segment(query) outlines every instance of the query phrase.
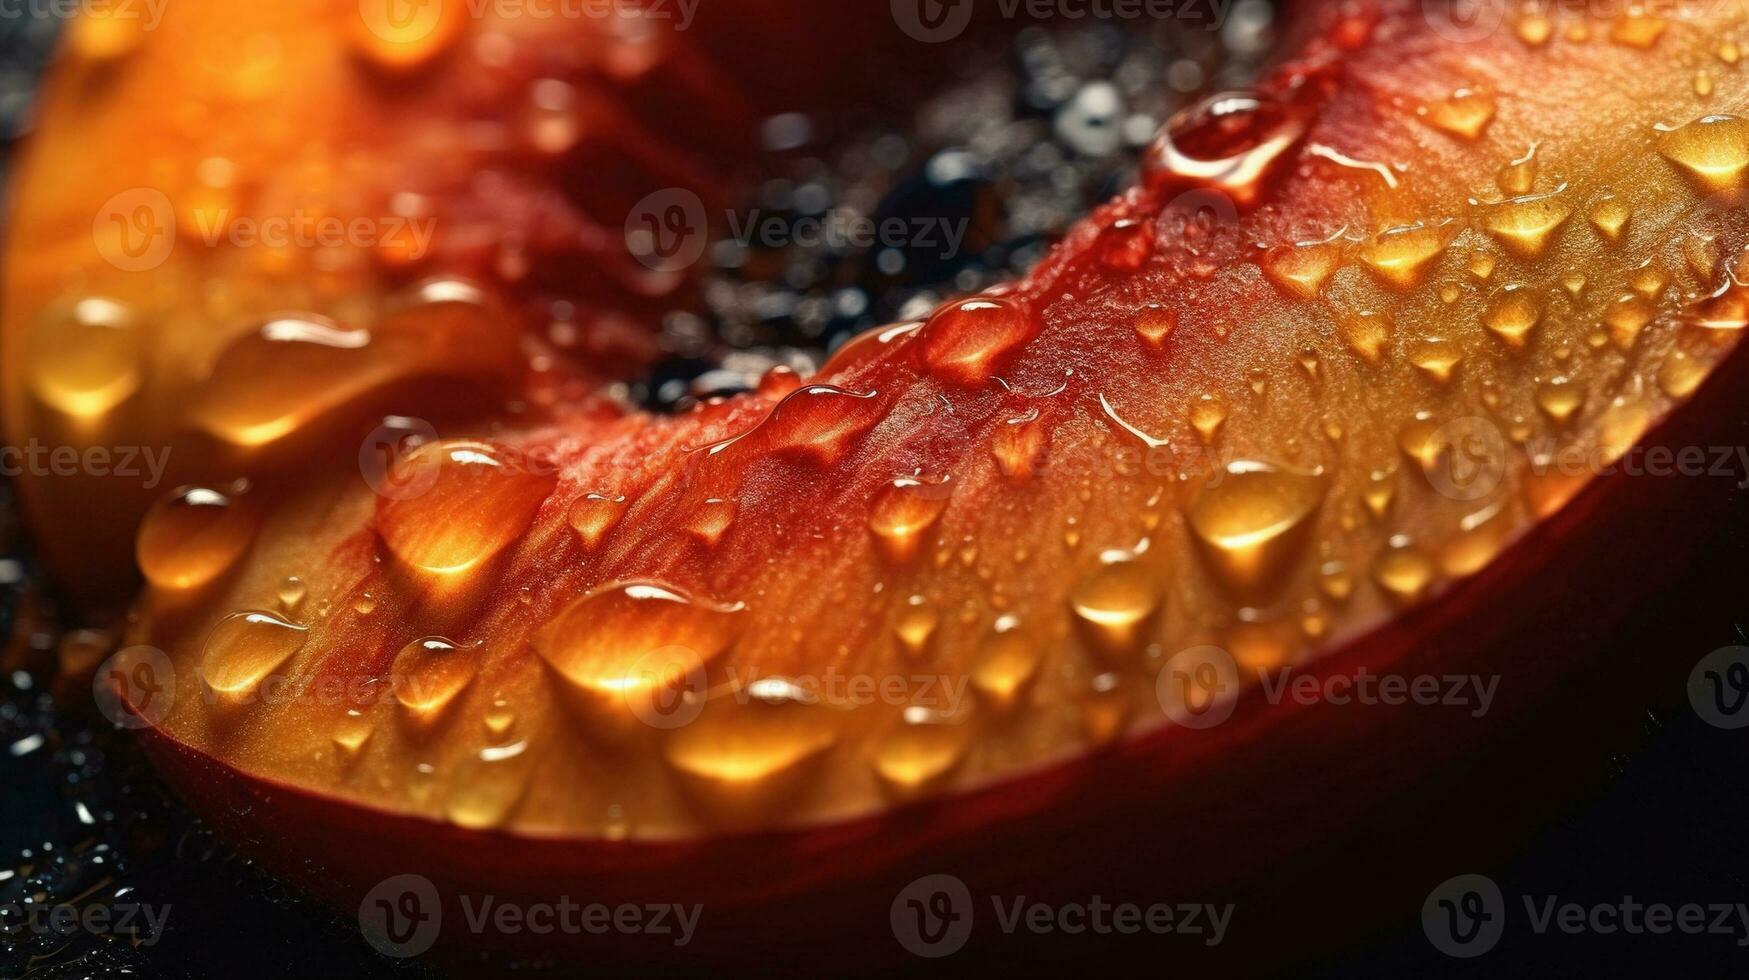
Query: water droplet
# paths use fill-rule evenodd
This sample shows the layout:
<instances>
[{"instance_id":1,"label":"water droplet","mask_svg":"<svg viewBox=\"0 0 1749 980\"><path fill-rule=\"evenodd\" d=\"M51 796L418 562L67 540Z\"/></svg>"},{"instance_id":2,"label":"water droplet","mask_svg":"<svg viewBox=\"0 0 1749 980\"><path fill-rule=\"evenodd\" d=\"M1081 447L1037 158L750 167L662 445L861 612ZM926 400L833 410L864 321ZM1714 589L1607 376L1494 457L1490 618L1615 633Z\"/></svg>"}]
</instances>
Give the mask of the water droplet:
<instances>
[{"instance_id":1,"label":"water droplet","mask_svg":"<svg viewBox=\"0 0 1749 980\"><path fill-rule=\"evenodd\" d=\"M983 702L998 712L1006 712L1021 706L1040 667L1041 657L1038 646L1026 632L1017 617L1005 616L998 620L992 632L983 642L973 669L971 681Z\"/></svg>"},{"instance_id":2,"label":"water droplet","mask_svg":"<svg viewBox=\"0 0 1749 980\"><path fill-rule=\"evenodd\" d=\"M1360 257L1367 267L1387 285L1400 289L1411 287L1420 281L1426 266L1442 254L1449 242L1449 227L1445 225L1414 224L1392 228L1378 234L1361 250Z\"/></svg>"},{"instance_id":3,"label":"water droplet","mask_svg":"<svg viewBox=\"0 0 1749 980\"><path fill-rule=\"evenodd\" d=\"M1645 400L1631 395L1622 395L1613 400L1598 418L1599 452L1604 466L1612 466L1633 449L1650 425L1650 414Z\"/></svg>"},{"instance_id":4,"label":"water droplet","mask_svg":"<svg viewBox=\"0 0 1749 980\"><path fill-rule=\"evenodd\" d=\"M1611 26L1609 38L1616 44L1639 49L1649 49L1663 34L1668 24L1663 18L1643 12L1636 8L1621 14Z\"/></svg>"},{"instance_id":5,"label":"water droplet","mask_svg":"<svg viewBox=\"0 0 1749 980\"><path fill-rule=\"evenodd\" d=\"M1544 194L1519 197L1484 207L1481 220L1482 226L1511 252L1524 259L1534 259L1541 256L1570 215L1571 209L1563 196L1567 187L1563 185L1555 190Z\"/></svg>"},{"instance_id":6,"label":"water droplet","mask_svg":"<svg viewBox=\"0 0 1749 980\"><path fill-rule=\"evenodd\" d=\"M288 613L293 613L301 606L307 595L307 588L304 582L296 576L291 576L283 581L277 592L277 597L283 610Z\"/></svg>"},{"instance_id":7,"label":"water droplet","mask_svg":"<svg viewBox=\"0 0 1749 980\"><path fill-rule=\"evenodd\" d=\"M578 536L585 550L592 551L598 548L604 538L616 527L626 511L627 499L622 495L612 495L592 492L579 497L573 504L568 513L568 521Z\"/></svg>"},{"instance_id":8,"label":"water droplet","mask_svg":"<svg viewBox=\"0 0 1749 980\"><path fill-rule=\"evenodd\" d=\"M200 666L200 676L207 687L222 703L235 705L252 700L261 684L302 648L307 638L307 629L270 612L244 612L228 616L215 627L206 640Z\"/></svg>"},{"instance_id":9,"label":"water droplet","mask_svg":"<svg viewBox=\"0 0 1749 980\"><path fill-rule=\"evenodd\" d=\"M1319 570L1320 582L1320 589L1325 596L1337 603L1346 603L1353 593L1354 577L1346 564L1340 561L1330 561L1322 565Z\"/></svg>"},{"instance_id":10,"label":"water droplet","mask_svg":"<svg viewBox=\"0 0 1749 980\"><path fill-rule=\"evenodd\" d=\"M968 722L950 713L916 705L905 708L899 725L883 737L875 750L872 765L876 775L887 790L897 797L906 798L939 786L957 767L965 756L973 730Z\"/></svg>"},{"instance_id":11,"label":"water droplet","mask_svg":"<svg viewBox=\"0 0 1749 980\"><path fill-rule=\"evenodd\" d=\"M1631 212L1620 199L1612 195L1604 198L1592 209L1589 219L1593 226L1605 240L1613 244L1619 241L1632 217Z\"/></svg>"},{"instance_id":12,"label":"water droplet","mask_svg":"<svg viewBox=\"0 0 1749 980\"><path fill-rule=\"evenodd\" d=\"M376 730L371 718L356 709L351 709L337 722L331 740L343 765L349 764L359 757Z\"/></svg>"},{"instance_id":13,"label":"water droplet","mask_svg":"<svg viewBox=\"0 0 1749 980\"><path fill-rule=\"evenodd\" d=\"M1012 300L997 298L976 298L949 304L933 315L925 326L921 339L924 362L933 374L955 384L973 386L987 382L996 366L1006 357L1028 342L1036 332L1037 322L1030 312Z\"/></svg>"},{"instance_id":14,"label":"water droplet","mask_svg":"<svg viewBox=\"0 0 1749 980\"><path fill-rule=\"evenodd\" d=\"M1040 467L1049 437L1036 409L1007 420L997 426L992 442L992 453L1003 476L1013 482L1022 482L1030 479Z\"/></svg>"},{"instance_id":15,"label":"water droplet","mask_svg":"<svg viewBox=\"0 0 1749 980\"><path fill-rule=\"evenodd\" d=\"M1129 692L1121 676L1115 673L1104 673L1094 677L1082 702L1082 729L1091 743L1101 745L1111 742L1121 735L1128 726L1133 706Z\"/></svg>"},{"instance_id":16,"label":"water droplet","mask_svg":"<svg viewBox=\"0 0 1749 980\"><path fill-rule=\"evenodd\" d=\"M1290 246L1278 246L1267 250L1262 262L1262 269L1268 278L1291 296L1309 300L1317 297L1339 264L1341 257L1340 246L1333 242L1306 242Z\"/></svg>"},{"instance_id":17,"label":"water droplet","mask_svg":"<svg viewBox=\"0 0 1749 980\"><path fill-rule=\"evenodd\" d=\"M500 827L509 819L527 791L532 767L526 743L519 742L509 746L483 749L454 768L446 784L444 802L444 813L451 822L460 827L473 830L488 830Z\"/></svg>"},{"instance_id":18,"label":"water droplet","mask_svg":"<svg viewBox=\"0 0 1749 980\"><path fill-rule=\"evenodd\" d=\"M1138 312L1135 321L1135 329L1139 337L1152 348L1159 349L1163 347L1178 323L1178 314L1172 310L1157 304L1146 304Z\"/></svg>"},{"instance_id":19,"label":"water droplet","mask_svg":"<svg viewBox=\"0 0 1749 980\"><path fill-rule=\"evenodd\" d=\"M922 320L873 328L846 341L828 360L819 373L820 378L839 377L882 359L890 352L900 349L905 341L919 332L924 326Z\"/></svg>"},{"instance_id":20,"label":"water droplet","mask_svg":"<svg viewBox=\"0 0 1749 980\"><path fill-rule=\"evenodd\" d=\"M1375 520L1381 520L1388 514L1395 499L1398 484L1397 472L1394 468L1386 470L1375 470L1369 474L1367 485L1362 489L1362 499L1368 511Z\"/></svg>"},{"instance_id":21,"label":"water droplet","mask_svg":"<svg viewBox=\"0 0 1749 980\"><path fill-rule=\"evenodd\" d=\"M542 628L533 640L536 651L588 708L621 720L624 708L641 718L648 712L662 712L666 703L687 691L700 692L708 679L703 674L736 642L745 617L745 606L702 601L676 589L651 583L628 583L603 587L570 603Z\"/></svg>"},{"instance_id":22,"label":"water droplet","mask_svg":"<svg viewBox=\"0 0 1749 980\"><path fill-rule=\"evenodd\" d=\"M213 436L237 446L255 447L276 441L312 419L389 378L397 369L371 355L369 331L344 329L333 322L313 316L279 317L235 341L221 354L208 381L202 387L190 414L195 424Z\"/></svg>"},{"instance_id":23,"label":"water droplet","mask_svg":"<svg viewBox=\"0 0 1749 980\"><path fill-rule=\"evenodd\" d=\"M1391 540L1387 549L1379 558L1374 568L1374 581L1395 601L1406 606L1418 601L1424 596L1434 577L1435 569L1431 561L1405 536L1397 536Z\"/></svg>"},{"instance_id":24,"label":"water droplet","mask_svg":"<svg viewBox=\"0 0 1749 980\"><path fill-rule=\"evenodd\" d=\"M794 368L780 364L769 368L761 377L756 390L760 397L776 400L786 397L802 387L802 379Z\"/></svg>"},{"instance_id":25,"label":"water droplet","mask_svg":"<svg viewBox=\"0 0 1749 980\"><path fill-rule=\"evenodd\" d=\"M888 559L897 562L907 561L916 555L921 540L940 518L950 501L953 486L948 478L901 477L893 481L876 496L867 525L877 545Z\"/></svg>"},{"instance_id":26,"label":"water droplet","mask_svg":"<svg viewBox=\"0 0 1749 980\"><path fill-rule=\"evenodd\" d=\"M1536 157L1537 148L1534 144L1524 155L1503 164L1496 177L1496 183L1501 192L1511 197L1529 195L1534 189L1538 168Z\"/></svg>"},{"instance_id":27,"label":"water droplet","mask_svg":"<svg viewBox=\"0 0 1749 980\"><path fill-rule=\"evenodd\" d=\"M1232 92L1214 95L1175 114L1148 149L1141 168L1145 184L1161 192L1184 186L1216 189L1227 194L1241 207L1255 202L1267 177L1305 133L1305 121L1301 113L1272 98L1249 92Z\"/></svg>"},{"instance_id":28,"label":"water droplet","mask_svg":"<svg viewBox=\"0 0 1749 980\"><path fill-rule=\"evenodd\" d=\"M1656 307L1641 295L1630 293L1620 297L1605 311L1604 322L1609 330L1611 340L1622 350L1632 349L1640 333L1656 317Z\"/></svg>"},{"instance_id":29,"label":"water droplet","mask_svg":"<svg viewBox=\"0 0 1749 980\"><path fill-rule=\"evenodd\" d=\"M1675 129L1659 132L1657 139L1660 151L1666 159L1679 166L1702 188L1709 191L1730 190L1743 186L1745 170L1749 170L1749 120L1729 115L1709 115Z\"/></svg>"},{"instance_id":30,"label":"water droplet","mask_svg":"<svg viewBox=\"0 0 1749 980\"><path fill-rule=\"evenodd\" d=\"M1660 370L1658 378L1660 386L1672 398L1685 398L1691 395L1708 373L1707 366L1702 362L1680 351L1673 351L1666 359Z\"/></svg>"},{"instance_id":31,"label":"water droplet","mask_svg":"<svg viewBox=\"0 0 1749 980\"><path fill-rule=\"evenodd\" d=\"M1568 421L1583 405L1585 398L1584 388L1571 379L1566 377L1553 377L1537 388L1536 399L1539 408L1553 420L1559 423Z\"/></svg>"},{"instance_id":32,"label":"water droplet","mask_svg":"<svg viewBox=\"0 0 1749 980\"><path fill-rule=\"evenodd\" d=\"M1547 43L1553 32L1553 22L1548 16L1532 11L1527 11L1518 18L1515 27L1515 33L1522 42L1531 47L1539 47Z\"/></svg>"},{"instance_id":33,"label":"water droplet","mask_svg":"<svg viewBox=\"0 0 1749 980\"><path fill-rule=\"evenodd\" d=\"M1320 477L1254 461L1240 461L1228 465L1217 483L1200 491L1187 512L1189 524L1206 557L1229 586L1245 597L1267 594L1279 586L1291 562L1303 551L1313 518L1323 503L1326 486Z\"/></svg>"},{"instance_id":34,"label":"water droplet","mask_svg":"<svg viewBox=\"0 0 1749 980\"><path fill-rule=\"evenodd\" d=\"M917 659L926 654L940 621L938 612L922 595L913 595L899 613L894 626L894 633L906 655Z\"/></svg>"},{"instance_id":35,"label":"water droplet","mask_svg":"<svg viewBox=\"0 0 1749 980\"><path fill-rule=\"evenodd\" d=\"M1448 576L1459 578L1474 574L1493 561L1505 545L1511 524L1504 501L1498 501L1466 516L1461 522L1458 534L1444 544L1441 550L1440 569Z\"/></svg>"},{"instance_id":36,"label":"water droplet","mask_svg":"<svg viewBox=\"0 0 1749 980\"><path fill-rule=\"evenodd\" d=\"M784 398L762 419L748 431L694 451L696 458L716 475L733 480L755 460L764 454L800 456L822 466L834 465L864 435L881 420L885 407L876 392L853 392L826 385L807 385ZM705 485L717 485L708 478Z\"/></svg>"},{"instance_id":37,"label":"water droplet","mask_svg":"<svg viewBox=\"0 0 1749 980\"><path fill-rule=\"evenodd\" d=\"M445 3L418 4L404 13L395 5L366 5L361 7L362 16L355 17L352 38L354 50L369 63L381 69L397 73L410 72L433 61L456 41L466 24L468 13L463 7Z\"/></svg>"},{"instance_id":38,"label":"water droplet","mask_svg":"<svg viewBox=\"0 0 1749 980\"><path fill-rule=\"evenodd\" d=\"M257 525L257 514L242 498L249 485L241 481L224 490L202 487L182 487L154 505L142 521L136 542L136 560L146 579L159 588L183 590L203 587L231 567L252 544Z\"/></svg>"},{"instance_id":39,"label":"water droplet","mask_svg":"<svg viewBox=\"0 0 1749 980\"><path fill-rule=\"evenodd\" d=\"M673 731L663 747L665 760L698 802L720 817L746 817L780 803L793 809L806 772L837 742L837 732L832 713L787 682L771 678L751 684L746 701L726 699L713 703L696 722Z\"/></svg>"},{"instance_id":40,"label":"water droplet","mask_svg":"<svg viewBox=\"0 0 1749 980\"><path fill-rule=\"evenodd\" d=\"M739 505L734 499L712 497L699 502L687 517L684 524L685 532L705 548L713 550L719 546L723 538L733 526L738 515Z\"/></svg>"},{"instance_id":41,"label":"water droplet","mask_svg":"<svg viewBox=\"0 0 1749 980\"><path fill-rule=\"evenodd\" d=\"M1531 330L1535 328L1542 318L1542 307L1534 294L1522 285L1507 285L1495 293L1483 318L1484 326L1514 350L1525 347Z\"/></svg>"},{"instance_id":42,"label":"water droplet","mask_svg":"<svg viewBox=\"0 0 1749 980\"><path fill-rule=\"evenodd\" d=\"M411 717L427 723L439 716L472 681L478 669L479 653L477 646L462 646L442 637L428 637L406 644L394 659L391 671L394 696Z\"/></svg>"},{"instance_id":43,"label":"water droplet","mask_svg":"<svg viewBox=\"0 0 1749 980\"><path fill-rule=\"evenodd\" d=\"M1437 337L1428 337L1417 340L1409 347L1409 361L1437 384L1445 384L1450 381L1457 367L1463 360L1463 350L1452 341Z\"/></svg>"},{"instance_id":44,"label":"water droplet","mask_svg":"<svg viewBox=\"0 0 1749 980\"><path fill-rule=\"evenodd\" d=\"M1162 603L1161 589L1156 577L1138 561L1124 556L1107 556L1102 566L1079 581L1070 594L1070 604L1084 635L1099 654L1113 659L1134 658L1145 643Z\"/></svg>"},{"instance_id":45,"label":"water droplet","mask_svg":"<svg viewBox=\"0 0 1749 980\"><path fill-rule=\"evenodd\" d=\"M121 303L101 298L87 298L74 303L70 310L51 312L36 321L30 331L26 355L30 370L29 377L32 390L42 402L81 421L99 419L134 394L142 383L145 340L134 313Z\"/></svg>"},{"instance_id":46,"label":"water droplet","mask_svg":"<svg viewBox=\"0 0 1749 980\"><path fill-rule=\"evenodd\" d=\"M1476 140L1496 115L1496 102L1490 94L1461 87L1445 99L1427 105L1418 110L1418 114L1426 123L1443 132L1467 140Z\"/></svg>"},{"instance_id":47,"label":"water droplet","mask_svg":"<svg viewBox=\"0 0 1749 980\"><path fill-rule=\"evenodd\" d=\"M376 527L391 551L405 563L433 574L450 575L466 572L489 560L522 535L557 483L551 466L538 463L533 455L509 455L490 445L476 442L452 441L423 444L402 457L395 466L396 485L403 487L429 486L423 493L398 493L378 499Z\"/></svg>"},{"instance_id":48,"label":"water droplet","mask_svg":"<svg viewBox=\"0 0 1749 980\"><path fill-rule=\"evenodd\" d=\"M1204 442L1213 442L1228 417L1228 406L1218 394L1205 393L1192 403L1190 410L1190 421Z\"/></svg>"},{"instance_id":49,"label":"water droplet","mask_svg":"<svg viewBox=\"0 0 1749 980\"><path fill-rule=\"evenodd\" d=\"M1393 330L1392 320L1385 313L1364 311L1342 319L1343 338L1353 352L1369 363L1376 364L1381 361L1390 342Z\"/></svg>"},{"instance_id":50,"label":"water droplet","mask_svg":"<svg viewBox=\"0 0 1749 980\"><path fill-rule=\"evenodd\" d=\"M1100 244L1100 260L1105 267L1120 272L1134 272L1143 267L1152 252L1155 234L1153 224L1147 221L1129 218L1118 220L1104 232Z\"/></svg>"}]
</instances>

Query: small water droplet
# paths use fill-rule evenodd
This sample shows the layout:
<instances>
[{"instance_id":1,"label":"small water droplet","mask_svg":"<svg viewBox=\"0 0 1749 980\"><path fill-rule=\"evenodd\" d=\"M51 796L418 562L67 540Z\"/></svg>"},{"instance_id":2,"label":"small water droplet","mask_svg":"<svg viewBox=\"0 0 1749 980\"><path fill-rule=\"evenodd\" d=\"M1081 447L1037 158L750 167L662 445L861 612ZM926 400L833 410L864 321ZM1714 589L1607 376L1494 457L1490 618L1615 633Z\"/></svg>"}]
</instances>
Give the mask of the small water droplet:
<instances>
[{"instance_id":1,"label":"small water droplet","mask_svg":"<svg viewBox=\"0 0 1749 980\"><path fill-rule=\"evenodd\" d=\"M616 527L626 511L628 499L624 496L590 492L579 497L572 505L568 513L568 521L586 550L593 551L599 547L603 539Z\"/></svg>"},{"instance_id":2,"label":"small water droplet","mask_svg":"<svg viewBox=\"0 0 1749 980\"><path fill-rule=\"evenodd\" d=\"M1449 243L1450 226L1442 225L1415 224L1388 229L1378 234L1361 250L1360 257L1367 267L1387 285L1401 290L1419 283L1426 267L1443 253Z\"/></svg>"},{"instance_id":3,"label":"small water droplet","mask_svg":"<svg viewBox=\"0 0 1749 980\"><path fill-rule=\"evenodd\" d=\"M1476 140L1496 115L1496 104L1492 94L1461 87L1446 98L1427 105L1418 110L1418 115L1429 125L1445 133L1467 140Z\"/></svg>"},{"instance_id":4,"label":"small water droplet","mask_svg":"<svg viewBox=\"0 0 1749 980\"><path fill-rule=\"evenodd\" d=\"M998 712L1012 711L1023 703L1038 672L1041 660L1039 648L1015 616L1005 616L997 621L991 634L983 641L972 671L972 683L983 702Z\"/></svg>"},{"instance_id":5,"label":"small water droplet","mask_svg":"<svg viewBox=\"0 0 1749 980\"><path fill-rule=\"evenodd\" d=\"M1525 348L1530 333L1541 320L1543 312L1541 305L1534 293L1520 285L1508 285L1497 291L1491 299L1483 318L1484 325L1510 348L1516 350Z\"/></svg>"},{"instance_id":6,"label":"small water droplet","mask_svg":"<svg viewBox=\"0 0 1749 980\"><path fill-rule=\"evenodd\" d=\"M1414 604L1423 597L1433 580L1435 569L1432 563L1408 537L1398 536L1391 540L1387 549L1379 558L1374 568L1374 580L1390 598L1402 605Z\"/></svg>"},{"instance_id":7,"label":"small water droplet","mask_svg":"<svg viewBox=\"0 0 1749 980\"><path fill-rule=\"evenodd\" d=\"M1023 482L1033 477L1040 467L1049 437L1037 411L1033 410L1006 420L997 427L992 442L992 453L1003 476L1013 482Z\"/></svg>"},{"instance_id":8,"label":"small water droplet","mask_svg":"<svg viewBox=\"0 0 1749 980\"><path fill-rule=\"evenodd\" d=\"M877 545L888 559L897 562L907 561L916 555L921 540L940 518L950 501L952 488L949 478L927 478L916 476L896 478L876 496L867 524Z\"/></svg>"}]
</instances>

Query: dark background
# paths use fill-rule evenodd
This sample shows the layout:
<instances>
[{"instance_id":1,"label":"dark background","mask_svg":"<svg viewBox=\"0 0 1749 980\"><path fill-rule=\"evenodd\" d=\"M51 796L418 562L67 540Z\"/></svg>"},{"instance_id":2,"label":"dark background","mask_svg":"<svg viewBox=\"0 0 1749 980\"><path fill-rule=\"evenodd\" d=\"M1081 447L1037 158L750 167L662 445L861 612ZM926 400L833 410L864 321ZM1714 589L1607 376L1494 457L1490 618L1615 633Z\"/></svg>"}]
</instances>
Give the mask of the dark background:
<instances>
[{"instance_id":1,"label":"dark background","mask_svg":"<svg viewBox=\"0 0 1749 980\"><path fill-rule=\"evenodd\" d=\"M1273 897L1269 929L1238 932L1248 910L1241 908L1231 943L1310 943L1278 951L1294 972L1333 976L1460 975L1481 970L1504 976L1749 976L1749 953L1728 936L1536 936L1525 927L1520 896L1560 895L1563 902L1748 902L1749 732L1713 729L1688 709L1682 683L1694 661L1717 647L1743 642L1749 614L1748 535L1741 517L1715 531L1713 546L1623 633L1599 637L1576 625L1572 641L1598 650L1591 667L1552 693L1545 706L1456 768L1428 775L1428 792L1384 809L1351 836L1283 870L1296 883ZM24 618L53 607L53 594L33 574L26 542L0 486L0 637L10 637L6 663L20 667L0 679L0 875L0 908L21 902L142 902L173 907L167 934L150 947L113 937L0 937L0 977L278 978L332 976L429 976L426 967L379 958L360 938L354 916L309 903L229 850L166 792L125 735L95 723L76 692L53 691L54 650L70 641L60 628ZM1447 876L1483 872L1500 884L1512 912L1502 945L1478 961L1455 961L1432 948L1405 893L1422 894ZM1024 953L970 950L931 970L945 974L980 968L1175 970L1170 954L1083 938L1061 944L1029 943ZM29 96L55 33L52 22L0 18L0 130L8 145L27 129ZM850 279L876 294L872 307L889 309L954 279L964 268L927 268L872 286L852 255ZM988 186L921 187L911 180L889 198L894 210L931 214L975 205ZM993 236L995 244L971 259L977 279L1007 274L1027 262L1037 243ZM703 373L716 361L690 352L649 378L650 401ZM767 324L775 340L826 345L867 322L834 322L826 334ZM1089 165L1075 193L1096 201L1123 180L1122 168ZM713 327L735 319L735 311L711 311ZM1123 41L1093 60L1123 58ZM935 148L912 147L911 167ZM1016 114L1049 110L1017 100Z\"/></svg>"}]
</instances>

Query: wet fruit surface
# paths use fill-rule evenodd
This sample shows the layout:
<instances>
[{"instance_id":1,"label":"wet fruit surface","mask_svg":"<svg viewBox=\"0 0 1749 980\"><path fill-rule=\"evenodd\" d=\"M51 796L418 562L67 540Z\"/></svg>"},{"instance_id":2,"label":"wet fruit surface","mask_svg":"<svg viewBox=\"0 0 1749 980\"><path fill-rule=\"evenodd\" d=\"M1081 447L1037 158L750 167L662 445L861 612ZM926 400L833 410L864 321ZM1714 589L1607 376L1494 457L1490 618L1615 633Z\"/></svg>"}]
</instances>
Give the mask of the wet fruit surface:
<instances>
[{"instance_id":1,"label":"wet fruit surface","mask_svg":"<svg viewBox=\"0 0 1749 980\"><path fill-rule=\"evenodd\" d=\"M360 479L357 440L383 415L347 407L382 383L343 360L387 334L314 319L255 321L210 357L245 373L289 342L321 390L207 383L195 427L235 449L265 446L339 416L352 427L292 474L277 468L272 504L238 521L244 501L216 489L258 464L202 450L203 484L153 506L135 547L149 584L128 637L169 651L178 695L162 732L238 771L350 803L474 831L645 842L826 823L989 784L1165 727L1158 679L1180 650L1219 648L1243 685L1281 665L1310 663L1483 572L1693 395L1737 344L1744 226L1734 202L1749 159L1734 76L1720 75L1706 101L1637 64L1711 49L1709 24L1620 32L1584 45L1518 42L1458 51L1391 4L1381 24L1334 63L1330 38L1318 37L1254 92L1180 114L1150 149L1140 184L1092 215L1018 282L914 312L918 324L859 337L819 372L655 417L597 392L598 367L543 360L505 372L516 406L445 426L441 439L386 448L385 480ZM79 342L63 374L30 365L9 398L99 424L141 389L132 309L86 299L25 332L29 345ZM1620 74L1625 88L1580 111L1498 83L1534 73L1559 94ZM454 321L427 309L394 328L440 338ZM442 50L367 55L399 72ZM317 695L326 677L350 682L345 695ZM565 142L547 118L537 144Z\"/></svg>"}]
</instances>

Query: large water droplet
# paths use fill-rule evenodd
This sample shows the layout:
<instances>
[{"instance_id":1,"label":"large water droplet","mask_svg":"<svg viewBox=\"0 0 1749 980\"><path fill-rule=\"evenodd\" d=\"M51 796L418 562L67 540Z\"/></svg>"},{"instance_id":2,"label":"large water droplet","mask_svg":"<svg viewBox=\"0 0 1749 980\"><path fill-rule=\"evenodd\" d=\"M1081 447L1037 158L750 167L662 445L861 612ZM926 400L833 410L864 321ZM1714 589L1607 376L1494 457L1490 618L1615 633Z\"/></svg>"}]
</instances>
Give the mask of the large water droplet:
<instances>
[{"instance_id":1,"label":"large water droplet","mask_svg":"<svg viewBox=\"0 0 1749 980\"><path fill-rule=\"evenodd\" d=\"M627 583L603 587L575 600L555 616L534 638L535 650L576 695L584 708L622 721L627 713L660 728L665 718L684 718L683 697L701 695L709 683L708 671L736 641L745 616L743 604L726 605L698 599L676 589L653 583Z\"/></svg>"},{"instance_id":2,"label":"large water droplet","mask_svg":"<svg viewBox=\"0 0 1749 980\"><path fill-rule=\"evenodd\" d=\"M251 544L257 527L257 515L243 500L248 484L240 483L223 490L204 487L183 487L152 506L142 522L136 542L136 559L146 579L159 588L183 590L202 587L231 567Z\"/></svg>"},{"instance_id":3,"label":"large water droplet","mask_svg":"<svg viewBox=\"0 0 1749 980\"><path fill-rule=\"evenodd\" d=\"M1084 635L1097 652L1112 659L1129 659L1135 657L1146 642L1162 603L1161 587L1156 577L1138 561L1122 556L1108 556L1108 560L1076 584L1070 593L1070 604Z\"/></svg>"},{"instance_id":4,"label":"large water droplet","mask_svg":"<svg viewBox=\"0 0 1749 980\"><path fill-rule=\"evenodd\" d=\"M1660 151L1668 160L1679 166L1703 189L1710 191L1737 189L1743 185L1745 172L1749 170L1749 120L1730 115L1710 115L1675 129L1661 132L1657 138Z\"/></svg>"},{"instance_id":5,"label":"large water droplet","mask_svg":"<svg viewBox=\"0 0 1749 980\"><path fill-rule=\"evenodd\" d=\"M971 740L973 726L966 720L952 713L919 706L909 706L902 714L900 724L882 738L875 750L872 765L883 786L896 797L905 798L930 790L945 781L962 761Z\"/></svg>"},{"instance_id":6,"label":"large water droplet","mask_svg":"<svg viewBox=\"0 0 1749 980\"><path fill-rule=\"evenodd\" d=\"M463 646L442 637L428 637L406 644L393 660L391 673L394 696L411 717L426 723L439 716L471 682L478 669L478 646Z\"/></svg>"},{"instance_id":7,"label":"large water droplet","mask_svg":"<svg viewBox=\"0 0 1749 980\"><path fill-rule=\"evenodd\" d=\"M87 298L76 302L70 310L47 313L31 327L26 353L31 390L47 405L80 420L99 419L138 390L143 376L144 339L135 315L128 307L109 299Z\"/></svg>"},{"instance_id":8,"label":"large water droplet","mask_svg":"<svg viewBox=\"0 0 1749 980\"><path fill-rule=\"evenodd\" d=\"M1206 187L1221 190L1242 206L1256 203L1267 177L1305 133L1304 115L1268 96L1247 92L1232 92L1214 95L1177 113L1159 133L1143 161L1143 180L1150 186L1167 192L1175 186Z\"/></svg>"},{"instance_id":9,"label":"large water droplet","mask_svg":"<svg viewBox=\"0 0 1749 980\"><path fill-rule=\"evenodd\" d=\"M1012 300L997 298L977 298L949 304L935 313L928 322L921 337L923 359L932 374L959 385L976 386L987 382L996 366L1007 356L1028 342L1036 332L1038 324L1029 311Z\"/></svg>"},{"instance_id":10,"label":"large water droplet","mask_svg":"<svg viewBox=\"0 0 1749 980\"><path fill-rule=\"evenodd\" d=\"M252 700L263 681L276 672L302 648L307 638L307 629L270 612L257 611L233 614L220 622L206 639L200 666L200 678L221 704L234 705Z\"/></svg>"},{"instance_id":11,"label":"large water droplet","mask_svg":"<svg viewBox=\"0 0 1749 980\"><path fill-rule=\"evenodd\" d=\"M726 697L711 704L696 722L674 731L664 744L664 758L698 803L717 816L733 820L763 812L780 802L793 809L806 774L838 739L832 712L786 681L771 679L753 683L744 701Z\"/></svg>"},{"instance_id":12,"label":"large water droplet","mask_svg":"<svg viewBox=\"0 0 1749 980\"><path fill-rule=\"evenodd\" d=\"M1240 461L1228 465L1217 483L1202 490L1190 505L1187 518L1203 552L1225 583L1246 597L1264 594L1278 587L1291 561L1303 551L1313 518L1324 500L1325 486L1322 478L1255 461Z\"/></svg>"},{"instance_id":13,"label":"large water droplet","mask_svg":"<svg viewBox=\"0 0 1749 980\"><path fill-rule=\"evenodd\" d=\"M407 564L434 574L449 575L466 572L491 559L524 532L557 483L551 466L540 461L537 454L510 454L488 444L464 441L426 443L401 458L395 466L396 486L408 490L378 499L377 528L392 552ZM425 486L424 493L411 492Z\"/></svg>"}]
</instances>

